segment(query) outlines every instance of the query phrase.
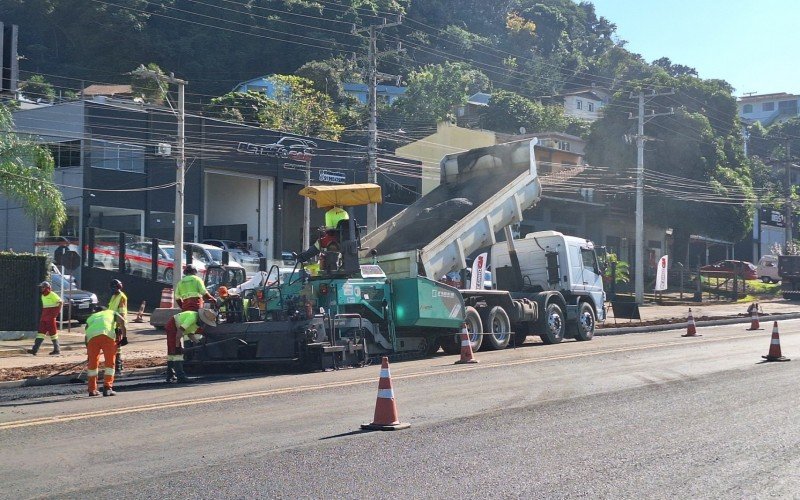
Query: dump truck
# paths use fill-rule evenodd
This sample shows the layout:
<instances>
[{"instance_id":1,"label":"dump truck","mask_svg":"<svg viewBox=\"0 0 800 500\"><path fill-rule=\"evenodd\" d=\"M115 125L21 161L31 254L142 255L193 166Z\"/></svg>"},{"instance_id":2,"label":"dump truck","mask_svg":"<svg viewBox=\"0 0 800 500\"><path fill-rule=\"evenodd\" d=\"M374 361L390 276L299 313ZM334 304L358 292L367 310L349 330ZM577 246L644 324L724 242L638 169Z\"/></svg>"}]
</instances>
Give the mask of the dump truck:
<instances>
[{"instance_id":1,"label":"dump truck","mask_svg":"<svg viewBox=\"0 0 800 500\"><path fill-rule=\"evenodd\" d=\"M447 156L440 163L441 185L362 239L360 226L352 216L334 229L340 244L320 256L326 267L314 276L299 264L287 279L274 267L262 285L243 292L237 303L225 308L232 313L216 327L208 328L202 343L186 349L187 368L212 364L297 362L312 370L362 364L379 356L412 357L433 353L441 347L450 354L460 351L459 334L465 322L474 348L485 346L499 349L537 334L547 343L560 342L565 336L587 341L593 336L595 321L604 319L602 282L591 242L553 232L533 234L515 243L508 225L521 222L523 211L540 201L541 191L534 151L537 141L533 139L482 148ZM351 207L380 202L380 187L374 184L331 186L309 186L300 191L322 207ZM483 248L490 248L494 277L493 290L461 290L437 281L449 271L465 268L467 256ZM494 235L505 230L506 242L498 242Z\"/></svg>"},{"instance_id":2,"label":"dump truck","mask_svg":"<svg viewBox=\"0 0 800 500\"><path fill-rule=\"evenodd\" d=\"M795 301L800 300L800 255L780 255L778 258L778 272L781 282L781 291L784 299Z\"/></svg>"},{"instance_id":3,"label":"dump truck","mask_svg":"<svg viewBox=\"0 0 800 500\"><path fill-rule=\"evenodd\" d=\"M553 231L531 233L518 242L514 240L510 225L522 221L524 211L540 201L542 189L535 158L536 138L481 148L445 156L440 163L441 185L365 237L363 245L391 279L407 279L414 276L425 276L432 280L441 279L446 273L465 268L470 255L488 247L493 276L493 290L458 290L466 305L465 316L473 348L503 349L511 342L522 343L528 335L538 335L547 345L566 339L591 340L596 322L605 319L602 275L592 242ZM438 338L445 352L457 353L460 347L458 335ZM497 242L496 234L503 232L506 241Z\"/></svg>"}]
</instances>

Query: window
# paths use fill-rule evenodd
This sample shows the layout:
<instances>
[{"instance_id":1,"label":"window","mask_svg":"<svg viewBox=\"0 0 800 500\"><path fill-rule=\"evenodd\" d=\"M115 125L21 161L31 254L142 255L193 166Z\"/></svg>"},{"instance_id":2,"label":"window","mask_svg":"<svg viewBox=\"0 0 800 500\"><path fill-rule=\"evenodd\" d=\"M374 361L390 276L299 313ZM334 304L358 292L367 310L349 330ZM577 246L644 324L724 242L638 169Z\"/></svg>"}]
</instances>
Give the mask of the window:
<instances>
[{"instance_id":1,"label":"window","mask_svg":"<svg viewBox=\"0 0 800 500\"><path fill-rule=\"evenodd\" d=\"M775 103L773 102L766 102L762 104L762 110L766 112L769 111L774 111L775 107Z\"/></svg>"},{"instance_id":2,"label":"window","mask_svg":"<svg viewBox=\"0 0 800 500\"><path fill-rule=\"evenodd\" d=\"M54 160L55 168L77 167L81 166L81 141L77 140L48 144L47 146L50 150Z\"/></svg>"},{"instance_id":3,"label":"window","mask_svg":"<svg viewBox=\"0 0 800 500\"><path fill-rule=\"evenodd\" d=\"M570 143L566 141L558 141L558 149L560 150L569 152L570 150Z\"/></svg>"},{"instance_id":4,"label":"window","mask_svg":"<svg viewBox=\"0 0 800 500\"><path fill-rule=\"evenodd\" d=\"M588 110L589 112L593 112L594 110L594 103L590 102L588 104Z\"/></svg>"},{"instance_id":5,"label":"window","mask_svg":"<svg viewBox=\"0 0 800 500\"><path fill-rule=\"evenodd\" d=\"M100 140L92 140L91 153L91 166L95 168L100 168L133 172L142 173L145 171L144 165L145 147Z\"/></svg>"},{"instance_id":6,"label":"window","mask_svg":"<svg viewBox=\"0 0 800 500\"><path fill-rule=\"evenodd\" d=\"M749 114L753 112L753 105L751 104L747 104L743 105L743 113L745 114Z\"/></svg>"},{"instance_id":7,"label":"window","mask_svg":"<svg viewBox=\"0 0 800 500\"><path fill-rule=\"evenodd\" d=\"M597 265L596 256L594 250L583 248L581 248L581 252L582 266L585 271L592 272L594 273L598 266Z\"/></svg>"},{"instance_id":8,"label":"window","mask_svg":"<svg viewBox=\"0 0 800 500\"><path fill-rule=\"evenodd\" d=\"M576 103L576 107L578 110L582 110L583 106L582 100L577 100Z\"/></svg>"}]
</instances>

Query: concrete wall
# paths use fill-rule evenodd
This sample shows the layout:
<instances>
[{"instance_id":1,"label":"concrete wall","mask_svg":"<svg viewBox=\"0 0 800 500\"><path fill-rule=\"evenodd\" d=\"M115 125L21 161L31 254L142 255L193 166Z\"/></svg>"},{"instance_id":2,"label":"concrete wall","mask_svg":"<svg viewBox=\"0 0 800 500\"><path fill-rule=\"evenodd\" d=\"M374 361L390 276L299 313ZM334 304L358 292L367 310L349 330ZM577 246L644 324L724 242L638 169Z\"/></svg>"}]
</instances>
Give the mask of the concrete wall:
<instances>
[{"instance_id":1,"label":"concrete wall","mask_svg":"<svg viewBox=\"0 0 800 500\"><path fill-rule=\"evenodd\" d=\"M439 163L443 156L474 148L490 146L496 144L495 134L489 131L468 129L455 126L446 122L442 122L437 125L437 132L422 139L396 149L396 155L421 161L423 165L422 195L426 194L439 185Z\"/></svg>"}]
</instances>

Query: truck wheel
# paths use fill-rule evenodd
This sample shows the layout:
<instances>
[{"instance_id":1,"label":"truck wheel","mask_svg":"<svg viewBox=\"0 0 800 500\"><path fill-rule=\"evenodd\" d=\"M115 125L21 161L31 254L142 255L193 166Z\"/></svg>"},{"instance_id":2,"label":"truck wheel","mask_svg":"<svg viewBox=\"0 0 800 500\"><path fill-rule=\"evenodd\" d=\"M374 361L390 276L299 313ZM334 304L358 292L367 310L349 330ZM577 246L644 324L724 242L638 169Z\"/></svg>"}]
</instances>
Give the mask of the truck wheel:
<instances>
[{"instance_id":1,"label":"truck wheel","mask_svg":"<svg viewBox=\"0 0 800 500\"><path fill-rule=\"evenodd\" d=\"M574 323L569 324L569 328L570 336L579 341L587 341L593 338L595 327L595 315L593 307L587 302L581 302L578 315Z\"/></svg>"},{"instance_id":2,"label":"truck wheel","mask_svg":"<svg viewBox=\"0 0 800 500\"><path fill-rule=\"evenodd\" d=\"M515 329L514 337L515 347L523 345L531 331L530 323L526 322L522 322L514 325L514 331Z\"/></svg>"},{"instance_id":3,"label":"truck wheel","mask_svg":"<svg viewBox=\"0 0 800 500\"><path fill-rule=\"evenodd\" d=\"M470 334L470 338L473 352L475 352L481 347L483 340L483 336L473 334L483 332L483 325L479 314L475 308L467 305L465 321L467 325L467 330ZM455 355L460 354L461 350L461 344L460 333L452 335L443 336L440 341L443 349L446 354Z\"/></svg>"},{"instance_id":4,"label":"truck wheel","mask_svg":"<svg viewBox=\"0 0 800 500\"><path fill-rule=\"evenodd\" d=\"M544 344L554 344L559 343L564 339L565 325L564 316L560 307L554 303L549 303L546 308L544 316L539 325L539 335Z\"/></svg>"},{"instance_id":5,"label":"truck wheel","mask_svg":"<svg viewBox=\"0 0 800 500\"><path fill-rule=\"evenodd\" d=\"M486 317L486 323L485 327L487 332L484 345L487 349L496 350L504 349L508 346L511 339L511 329L509 317L503 308L499 306L495 306L490 311Z\"/></svg>"},{"instance_id":6,"label":"truck wheel","mask_svg":"<svg viewBox=\"0 0 800 500\"><path fill-rule=\"evenodd\" d=\"M439 338L431 337L425 337L425 346L424 351L427 356L431 356L435 354L439 350L440 346L440 342Z\"/></svg>"}]
</instances>

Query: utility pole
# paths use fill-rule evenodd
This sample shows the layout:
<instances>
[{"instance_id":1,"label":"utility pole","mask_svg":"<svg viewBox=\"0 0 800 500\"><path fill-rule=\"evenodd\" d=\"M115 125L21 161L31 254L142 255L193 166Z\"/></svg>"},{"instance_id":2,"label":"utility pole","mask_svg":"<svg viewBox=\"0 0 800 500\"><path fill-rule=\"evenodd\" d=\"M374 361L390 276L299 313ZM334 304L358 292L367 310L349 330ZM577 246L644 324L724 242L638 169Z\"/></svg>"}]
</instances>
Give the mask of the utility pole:
<instances>
[{"instance_id":1,"label":"utility pole","mask_svg":"<svg viewBox=\"0 0 800 500\"><path fill-rule=\"evenodd\" d=\"M655 117L674 114L674 110L664 113L658 113L652 112L645 117L645 93L641 90L638 94L638 125L636 138L637 148L636 206L635 227L635 299L638 304L643 304L644 300L644 219L643 215L644 163L644 141L652 139L644 136L644 125L646 121ZM650 93L647 97L654 97L674 94L673 90L663 93ZM632 92L630 98L635 97ZM628 119L635 119L630 115Z\"/></svg>"},{"instance_id":2,"label":"utility pole","mask_svg":"<svg viewBox=\"0 0 800 500\"><path fill-rule=\"evenodd\" d=\"M181 280L183 267L184 220L184 183L186 159L185 154L185 91L186 81L175 78L172 73L168 76L146 68L142 65L130 74L156 79L160 86L162 82L178 85L178 112L170 105L177 117L177 139L178 153L176 173L175 211L174 218L175 222L174 231L173 285L173 291L177 289L178 282ZM169 105L169 99L167 95L167 102Z\"/></svg>"},{"instance_id":3,"label":"utility pole","mask_svg":"<svg viewBox=\"0 0 800 500\"><path fill-rule=\"evenodd\" d=\"M311 200L308 196L304 196L304 207L303 230L303 243L301 248L304 250L310 247L310 204ZM305 186L309 187L311 183L311 159L306 160L305 173Z\"/></svg>"},{"instance_id":4,"label":"utility pole","mask_svg":"<svg viewBox=\"0 0 800 500\"><path fill-rule=\"evenodd\" d=\"M793 215L791 194L792 196L792 181L791 170L792 166L791 155L791 144L790 139L786 138L785 141L785 145L786 155L784 163L785 167L786 183L785 219L785 237L786 241L785 246L788 255L791 244L793 241L793 232L792 223Z\"/></svg>"},{"instance_id":5,"label":"utility pole","mask_svg":"<svg viewBox=\"0 0 800 500\"><path fill-rule=\"evenodd\" d=\"M393 78L393 75L378 74L377 65L378 57L390 53L398 52L402 50L398 44L397 50L378 52L377 47L377 38L378 30L389 27L401 25L402 21L401 15L396 22L387 23L385 17L382 24L358 29L353 25L353 34L359 34L365 32L369 34L368 65L367 77L369 90L368 99L368 105L370 113L370 119L368 129L368 182L377 184L377 146L378 142L377 129L377 86L378 78ZM378 228L378 210L377 203L370 203L367 207L367 234Z\"/></svg>"}]
</instances>

